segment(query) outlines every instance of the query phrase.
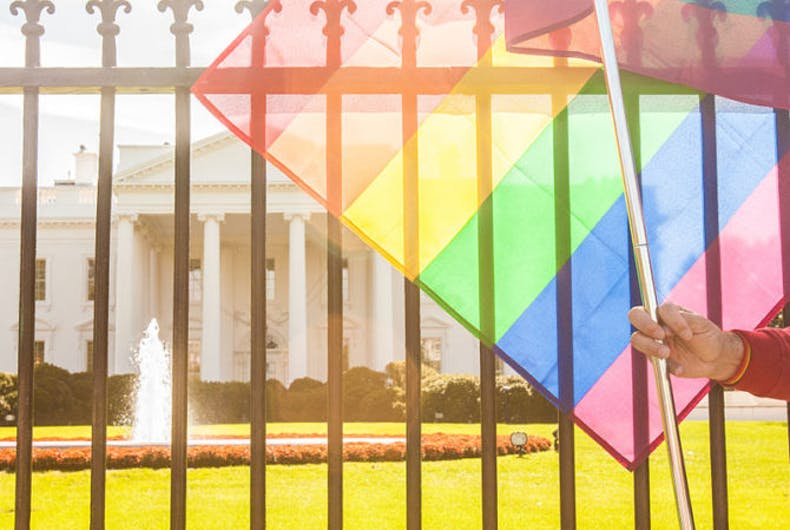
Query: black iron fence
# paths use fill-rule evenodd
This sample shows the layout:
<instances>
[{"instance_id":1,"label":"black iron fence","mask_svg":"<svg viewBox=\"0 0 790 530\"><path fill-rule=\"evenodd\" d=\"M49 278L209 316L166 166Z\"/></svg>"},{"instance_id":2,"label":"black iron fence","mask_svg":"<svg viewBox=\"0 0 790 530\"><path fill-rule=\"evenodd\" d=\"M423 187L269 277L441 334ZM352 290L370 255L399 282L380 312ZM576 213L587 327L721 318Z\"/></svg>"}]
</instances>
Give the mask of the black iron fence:
<instances>
[{"instance_id":1,"label":"black iron fence","mask_svg":"<svg viewBox=\"0 0 790 530\"><path fill-rule=\"evenodd\" d=\"M203 70L190 64L190 12L204 8L201 0L160 0L157 8L174 19L170 30L175 39L175 67L116 67L116 37L121 30L115 19L119 12L129 12L132 4L124 0L91 0L85 3L87 15L101 18L97 30L102 42L102 66L98 67L41 68L40 47L46 19L55 13L55 4L47 0L20 0L10 3L11 12L21 18L26 51L24 67L0 67L0 93L24 95L18 359L19 410L18 414L15 523L19 530L30 526L33 399L39 114L39 95L43 92L101 94L100 137L95 246L95 288L93 334L93 411L90 528L104 528L107 444L107 398L111 209L116 93L175 94L175 213L172 352L173 406L170 522L173 529L186 527L190 199L190 87ZM252 528L264 528L266 519L265 440L266 319L265 268L253 265L266 262L266 165L259 154L250 153L251 208L251 414L250 519ZM343 304L342 295L342 235L340 222L331 217L327 226L328 358L328 526L335 530L343 526L342 397ZM420 303L418 287L405 280L405 323L407 406L406 508L408 529L421 528ZM490 349L480 344L482 464L482 528L492 529L498 526L495 396L495 361ZM714 527L720 529L728 527L728 513L723 394L717 386L710 394L710 445ZM572 418L559 415L561 527L576 527L574 435ZM569 199L568 185L567 123L555 126L555 159L558 212ZM647 461L633 473L635 528L650 528L650 482ZM702 99L701 109L704 135L705 171L715 173L715 111L712 98ZM478 21L475 31L481 59L485 56L493 32L488 19L499 0L469 2ZM487 65L486 77L493 91L529 93L529 87L518 87L518 71ZM328 150L339 149L340 95L327 98L327 126ZM478 142L479 194L486 196L491 188L491 144ZM570 252L570 228L566 219L557 218L557 260L564 264ZM790 127L787 112L776 111L777 152L786 153ZM416 96L403 93L404 138L416 127ZM339 68L341 32L327 32L327 67ZM478 97L478 138L487 138L485 124L490 122L490 102ZM253 18L262 12L267 1L238 1L232 7L243 17L245 8ZM405 191L417 181L409 168L416 168L417 152L405 153ZM486 249L481 250L481 295L486 297L487 262ZM262 127L264 106L252 102L252 127ZM341 168L328 161L327 182L339 182ZM492 212L482 212L480 231L490 230ZM706 206L707 216L717 217L716 204ZM328 201L331 205L338 190L329 190ZM720 300L708 300L708 307L720 307ZM405 42L404 57L415 52ZM326 11L344 7L327 2ZM251 131L252 136L265 134L263 128ZM407 234L416 219L407 219ZM403 16L403 26L416 24ZM558 287L559 297L569 290ZM483 326L490 316L480 315ZM638 127L638 114L630 120ZM570 274L559 282L570 282Z\"/></svg>"}]
</instances>

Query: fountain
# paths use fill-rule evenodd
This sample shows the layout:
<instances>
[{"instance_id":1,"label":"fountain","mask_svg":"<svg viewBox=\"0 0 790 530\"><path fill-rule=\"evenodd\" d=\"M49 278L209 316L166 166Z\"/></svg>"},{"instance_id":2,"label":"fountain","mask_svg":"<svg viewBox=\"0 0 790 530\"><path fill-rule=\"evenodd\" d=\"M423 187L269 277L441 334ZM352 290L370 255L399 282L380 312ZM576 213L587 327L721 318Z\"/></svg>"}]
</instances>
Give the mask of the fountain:
<instances>
[{"instance_id":1,"label":"fountain","mask_svg":"<svg viewBox=\"0 0 790 530\"><path fill-rule=\"evenodd\" d=\"M134 357L139 371L136 393L132 435L130 439L112 439L106 441L106 446L120 452L125 448L143 448L170 444L171 436L171 370L170 353L159 338L159 327L156 319L152 319L148 325ZM224 438L217 437L191 439L186 442L191 447L207 447L210 453L212 447L250 446L249 438L231 436ZM266 443L268 447L281 446L328 445L327 438L319 434L308 437L284 437L267 439ZM47 439L33 441L33 447L55 449L92 448L92 440L82 439ZM345 437L343 443L374 443L383 444L406 443L402 436L369 438L365 437ZM16 440L0 440L0 450L9 449L16 450Z\"/></svg>"},{"instance_id":2,"label":"fountain","mask_svg":"<svg viewBox=\"0 0 790 530\"><path fill-rule=\"evenodd\" d=\"M139 373L136 398L132 436L132 441L148 443L169 443L171 436L171 385L170 354L164 346L159 337L159 327L156 319L152 319L148 325L140 342L135 358Z\"/></svg>"}]
</instances>

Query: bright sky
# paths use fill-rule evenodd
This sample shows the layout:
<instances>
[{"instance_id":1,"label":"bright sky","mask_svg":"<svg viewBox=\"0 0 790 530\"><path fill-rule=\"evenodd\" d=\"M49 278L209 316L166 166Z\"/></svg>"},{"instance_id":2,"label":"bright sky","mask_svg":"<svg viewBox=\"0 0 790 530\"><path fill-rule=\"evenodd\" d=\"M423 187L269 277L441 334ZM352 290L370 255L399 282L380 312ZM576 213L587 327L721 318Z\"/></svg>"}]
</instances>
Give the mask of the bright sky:
<instances>
[{"instance_id":1,"label":"bright sky","mask_svg":"<svg viewBox=\"0 0 790 530\"><path fill-rule=\"evenodd\" d=\"M39 179L41 184L51 184L53 180L66 177L73 168L73 154L82 144L92 151L98 151L99 96L41 96L40 104ZM101 15L86 13L84 0L54 0L56 11L51 15L43 12L41 20L46 32L41 39L41 64L46 67L65 66L99 66L101 62L101 39L96 30ZM129 14L119 11L116 20L122 29L117 40L119 66L174 66L174 38L168 29L173 20L171 11L158 12L156 0L131 0L132 10ZM128 96L118 96L116 104L116 144L157 144L174 141L174 104L172 96ZM237 0L204 0L204 11L191 10L189 20L195 27L191 37L193 66L207 66L249 23L251 15L246 11L239 15L234 8ZM0 186L15 186L21 182L22 136L22 96L0 95ZM0 68L24 66L25 40L20 29L25 20L23 14L12 16L9 9L10 0L0 0ZM224 127L198 103L193 100L192 132L193 141L221 131Z\"/></svg>"}]
</instances>

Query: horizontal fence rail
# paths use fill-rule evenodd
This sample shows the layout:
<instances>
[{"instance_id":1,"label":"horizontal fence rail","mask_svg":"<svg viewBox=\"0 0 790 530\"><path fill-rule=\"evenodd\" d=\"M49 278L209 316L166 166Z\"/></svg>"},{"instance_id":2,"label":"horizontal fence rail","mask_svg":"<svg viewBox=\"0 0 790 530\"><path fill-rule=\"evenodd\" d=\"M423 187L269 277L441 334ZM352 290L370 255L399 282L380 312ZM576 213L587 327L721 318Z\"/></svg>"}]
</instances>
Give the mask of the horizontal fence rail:
<instances>
[{"instance_id":1,"label":"horizontal fence rail","mask_svg":"<svg viewBox=\"0 0 790 530\"><path fill-rule=\"evenodd\" d=\"M560 72L555 68L529 67L530 76L525 78L525 67L479 67L472 71L464 67L414 67L409 73L398 67L365 67L344 66L337 70L327 67L269 67L258 69L246 67L222 68L226 86L212 83L212 92L232 94L247 94L249 90L239 86L254 84L256 93L275 94L301 93L336 94L398 94L408 89L422 95L445 94L453 87L456 94L466 95L491 94L542 94L551 82L583 81L589 78L592 68L576 67ZM0 94L20 94L25 86L40 88L42 94L100 94L102 86L115 86L119 94L136 93L174 93L177 87L190 87L205 69L200 67L128 67L106 68L73 67L69 68L41 67L34 70L13 68L0 68ZM639 95L696 95L700 92L686 87L669 85L640 78ZM606 94L603 81L586 91L591 94ZM624 89L628 93L628 82L636 77L623 71ZM455 87L463 76L463 86Z\"/></svg>"},{"instance_id":2,"label":"horizontal fence rail","mask_svg":"<svg viewBox=\"0 0 790 530\"><path fill-rule=\"evenodd\" d=\"M116 38L122 27L116 16L130 13L133 3L122 0L91 0L85 3L87 16L102 16L97 31L102 43L102 66L90 67L41 67L41 37L49 20L56 22L56 3L45 0L18 0L10 4L11 13L26 20L20 27L26 43L25 67L0 67L0 94L23 95L23 105L18 362L19 410L17 421L15 515L16 529L29 528L31 520L35 310L39 113L40 95L100 94L100 130L95 239L95 297L93 309L93 393L90 527L97 530L105 527L107 430L107 394L113 158L117 94L174 94L175 123L172 416L170 503L170 527L178 530L187 526L187 383L188 379L191 140L190 88L205 68L191 65L189 15L204 8L201 0L161 0L156 7L173 21L170 31L176 43L174 67L117 67ZM489 20L499 1L472 2L477 23L470 37L478 40L478 68L417 66L417 17L402 14L402 65L382 68L341 66L342 33L341 18L331 18L328 10L344 8L320 2L326 21L327 51L326 66L263 68L265 38L255 37L251 67L224 69L226 87L212 87L227 94L247 93L251 83L252 139L264 146L267 94L326 94L327 201L332 207L342 203L342 96L348 94L392 94L402 96L402 138L418 135L418 95L453 94L474 96L476 109L478 198L492 195L492 96L515 94L549 95L562 108L567 102L567 94L544 94L547 84L588 79L592 68L557 65L552 68L496 66L485 56L494 33ZM251 410L250 525L255 529L266 527L266 496L278 494L266 486L266 275L261 263L266 263L267 165L260 153L250 153L251 336ZM328 219L326 239L328 378L328 448L327 519L330 530L343 528L343 228L337 219ZM569 124L566 114L554 127L556 259L558 266L557 321L566 323L559 332L562 401L573 400L573 338L570 334L572 288L570 262L571 248L570 218L560 213L570 209ZM422 528L420 292L415 284L404 280L405 308L403 338L406 355L406 521L408 530ZM719 228L716 191L716 112L714 99L691 89L640 79L638 91L631 75L623 74L627 97L636 109L629 118L637 137L634 144L639 154L639 95L687 95L700 96L706 197L706 242L712 245ZM482 464L481 469L482 529L499 527L496 446L495 358L491 348L480 342ZM712 503L716 530L729 527L723 393L716 387L710 397ZM403 173L405 233L403 251L409 270L417 270L419 262L418 216L419 162L418 141L406 145ZM481 212L477 235L481 243L478 257L481 328L494 328L494 288L493 207L490 202ZM572 415L559 414L561 526L565 529L576 528L575 441ZM647 462L634 473L634 527L650 528L650 476ZM790 127L787 111L776 111L777 153L787 153ZM715 251L708 257L708 293L720 293L721 261ZM270 2L257 0L233 3L236 13L255 19ZM781 203L783 247L790 246L790 208ZM713 295L707 300L714 321L721 321L721 298ZM644 361L634 362L635 386L646 387ZM635 408L635 415L645 418L647 407L645 394ZM587 89L588 94L606 94L603 80ZM780 188L787 190L788 169L780 165ZM644 421L636 420L634 435L646 437ZM785 293L790 293L790 266L785 266Z\"/></svg>"}]
</instances>

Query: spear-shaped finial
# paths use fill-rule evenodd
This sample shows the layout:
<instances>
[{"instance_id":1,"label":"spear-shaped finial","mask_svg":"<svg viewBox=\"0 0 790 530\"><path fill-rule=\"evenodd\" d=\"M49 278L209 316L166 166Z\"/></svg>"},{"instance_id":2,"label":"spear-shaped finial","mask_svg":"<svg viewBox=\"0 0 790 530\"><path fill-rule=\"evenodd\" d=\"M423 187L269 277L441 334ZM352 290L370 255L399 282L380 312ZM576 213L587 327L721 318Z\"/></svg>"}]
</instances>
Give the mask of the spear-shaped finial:
<instances>
[{"instance_id":1,"label":"spear-shaped finial","mask_svg":"<svg viewBox=\"0 0 790 530\"><path fill-rule=\"evenodd\" d=\"M101 13L102 21L97 26L97 31L102 37L103 50L102 59L104 66L116 66L116 37L120 31L120 27L114 20L119 9L123 8L125 13L130 13L131 9L130 3L126 0L89 0L86 6L86 11L90 14L94 14L97 10Z\"/></svg>"},{"instance_id":2,"label":"spear-shaped finial","mask_svg":"<svg viewBox=\"0 0 790 530\"><path fill-rule=\"evenodd\" d=\"M22 26L21 30L26 39L26 61L25 63L27 67L35 67L40 66L40 38L45 32L43 25L40 24L40 16L45 9L48 14L53 14L55 10L54 4L49 0L16 0L10 4L10 11L12 15L17 16L20 11L24 12L26 19L26 23Z\"/></svg>"},{"instance_id":3,"label":"spear-shaped finial","mask_svg":"<svg viewBox=\"0 0 790 530\"><path fill-rule=\"evenodd\" d=\"M432 11L432 7L429 2L422 0L397 0L389 3L386 7L386 13L391 16L395 14L395 11L399 11L401 15L401 26L399 30L399 34L402 39L402 57L403 66L416 66L416 55L417 41L419 34L419 30L416 23L419 12L422 11L425 15L429 15Z\"/></svg>"},{"instance_id":4,"label":"spear-shaped finial","mask_svg":"<svg viewBox=\"0 0 790 530\"><path fill-rule=\"evenodd\" d=\"M203 10L204 6L202 0L160 0L157 5L159 12L165 12L168 8L172 11L174 18L174 22L170 27L170 31L176 38L176 65L185 67L189 65L190 61L189 44L189 35L194 29L193 25L187 22L190 9L194 7L199 11Z\"/></svg>"}]
</instances>

